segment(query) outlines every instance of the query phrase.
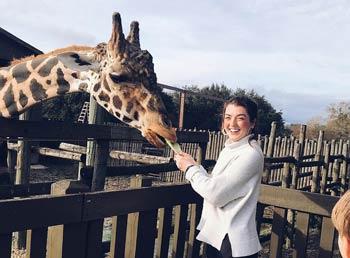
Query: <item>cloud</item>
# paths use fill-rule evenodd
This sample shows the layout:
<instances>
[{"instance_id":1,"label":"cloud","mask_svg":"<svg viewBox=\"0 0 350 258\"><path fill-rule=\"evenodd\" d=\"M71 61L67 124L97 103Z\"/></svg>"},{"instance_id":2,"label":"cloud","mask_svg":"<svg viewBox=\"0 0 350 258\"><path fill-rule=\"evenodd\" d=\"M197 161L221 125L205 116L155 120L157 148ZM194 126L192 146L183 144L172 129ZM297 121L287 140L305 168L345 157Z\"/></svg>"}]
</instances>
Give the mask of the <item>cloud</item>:
<instances>
[{"instance_id":1,"label":"cloud","mask_svg":"<svg viewBox=\"0 0 350 258\"><path fill-rule=\"evenodd\" d=\"M342 96L350 96L350 90L348 86L350 79L349 67L350 53L348 49L350 42L350 2L346 0L284 0L247 1L241 0L230 0L214 1L210 0L176 1L151 0L147 1L123 0L91 0L87 2L82 0L70 1L18 1L2 0L0 4L0 9L5 10L0 17L0 24L5 29L43 51L47 51L72 44L94 45L109 38L111 29L111 13L118 10L122 16L124 32L127 35L130 22L137 19L140 23L141 45L152 54L159 82L177 86L190 85L207 86L214 82L223 83L230 87L253 88L263 93L278 109L282 109L286 121L305 121L315 114L323 113L329 103L337 101Z\"/></svg>"}]
</instances>

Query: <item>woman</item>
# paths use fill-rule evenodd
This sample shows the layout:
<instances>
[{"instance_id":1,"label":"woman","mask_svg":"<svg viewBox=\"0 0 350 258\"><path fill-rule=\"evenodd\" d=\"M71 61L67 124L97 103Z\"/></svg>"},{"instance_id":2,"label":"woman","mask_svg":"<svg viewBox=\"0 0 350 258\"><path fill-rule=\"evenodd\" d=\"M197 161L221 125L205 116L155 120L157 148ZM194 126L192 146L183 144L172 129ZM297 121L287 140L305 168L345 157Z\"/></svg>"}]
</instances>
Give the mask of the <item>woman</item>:
<instances>
[{"instance_id":1,"label":"woman","mask_svg":"<svg viewBox=\"0 0 350 258\"><path fill-rule=\"evenodd\" d=\"M257 104L247 97L236 97L224 104L223 113L222 130L228 137L224 147L211 174L208 174L202 166L198 165L190 155L182 152L174 156L178 168L186 173L185 178L189 180L194 190L204 198L202 216L198 226L199 232L197 239L208 244L207 253L207 258L220 257L258 257L258 252L261 248L256 228L255 215L264 160L262 152L256 141L252 139L257 117Z\"/></svg>"}]
</instances>

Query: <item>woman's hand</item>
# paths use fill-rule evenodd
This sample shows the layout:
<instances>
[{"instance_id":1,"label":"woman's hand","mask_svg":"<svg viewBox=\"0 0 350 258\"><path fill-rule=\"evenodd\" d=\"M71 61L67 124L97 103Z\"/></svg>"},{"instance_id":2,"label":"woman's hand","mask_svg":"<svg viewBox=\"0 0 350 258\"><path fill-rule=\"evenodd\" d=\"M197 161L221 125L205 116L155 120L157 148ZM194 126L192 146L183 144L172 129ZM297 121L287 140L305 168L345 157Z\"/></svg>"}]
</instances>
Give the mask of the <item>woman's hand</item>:
<instances>
[{"instance_id":1,"label":"woman's hand","mask_svg":"<svg viewBox=\"0 0 350 258\"><path fill-rule=\"evenodd\" d=\"M184 152L179 152L181 153L175 154L174 159L178 168L182 171L185 172L188 167L192 165L197 165L196 161L194 160L192 156Z\"/></svg>"}]
</instances>

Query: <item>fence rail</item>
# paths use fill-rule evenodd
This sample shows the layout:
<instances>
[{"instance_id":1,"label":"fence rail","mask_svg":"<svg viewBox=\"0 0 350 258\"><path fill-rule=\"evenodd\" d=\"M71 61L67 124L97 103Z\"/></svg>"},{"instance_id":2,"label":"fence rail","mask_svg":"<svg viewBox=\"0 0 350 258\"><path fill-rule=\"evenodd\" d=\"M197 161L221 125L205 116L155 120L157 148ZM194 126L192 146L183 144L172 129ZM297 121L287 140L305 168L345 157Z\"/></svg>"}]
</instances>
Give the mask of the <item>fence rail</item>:
<instances>
[{"instance_id":1,"label":"fence rail","mask_svg":"<svg viewBox=\"0 0 350 258\"><path fill-rule=\"evenodd\" d=\"M95 238L102 229L92 227L96 222L108 217L113 217L112 238L109 248L111 257L123 257L128 253L129 257L153 257L155 253L160 255L156 257L168 257L169 250L173 257L200 257L200 243L194 240L195 226L198 221L202 199L196 194L188 184L149 187L119 191L110 191L74 194L62 196L37 197L0 201L0 258L11 258L12 231L29 230L27 241L27 257L39 258L46 257L46 250L48 227L63 224L62 234L63 238L61 249L62 255L67 258L99 257L102 252L102 241ZM262 210L269 206L274 206L270 248L270 257L281 257L282 247L285 237L286 210L291 209L298 212L298 217L309 222L309 214L318 215L323 218L320 245L317 249L311 251L319 253L321 257L332 257L333 252L334 230L329 218L333 206L339 198L335 197L286 189L263 185L261 191L259 199L258 226L264 222ZM299 257L304 257L307 251L306 244L308 240L307 230L311 225L296 224L296 244L293 251L297 253ZM138 211L137 223L138 227L132 241L128 242L131 233L127 233L136 219L130 215ZM92 239L96 240L93 245L88 245ZM86 227L91 227L88 233Z\"/></svg>"},{"instance_id":2,"label":"fence rail","mask_svg":"<svg viewBox=\"0 0 350 258\"><path fill-rule=\"evenodd\" d=\"M4 200L0 201L0 257L10 257L13 231L27 230L27 257L45 257L47 245L49 257L87 257L92 258L99 257L102 252L102 227L104 218L113 216L112 239L109 246L112 257L153 257L155 252L160 257L167 257L170 249L173 257L199 257L200 253L199 243L195 241L195 226L198 222L200 211L200 199L187 184L120 191L83 193L61 196L45 196L22 199ZM260 197L257 218L259 229L267 220L264 211L266 206L274 206L272 221L270 257L281 257L282 247L286 237L293 238L290 233L283 231L284 225L288 225L287 210L291 209L296 212L295 237L295 253L297 257L305 257L308 234L310 214L322 217L321 236L319 254L323 257L330 257L333 252L334 229L329 218L331 210L338 197L296 191L291 189L299 189L336 195L341 194L349 187L349 143L342 141L341 146L335 142L325 144L322 138L314 148L302 136L297 140L283 141L273 137L273 132L269 138L258 139L266 155L264 177L266 183L285 188L263 185ZM112 128L107 126L75 125L53 122L37 122L0 119L0 139L41 140L70 140L85 141L93 139L97 142L98 155L92 168L81 169L88 179L92 177L92 190L103 189L105 174L111 176L140 173L145 173L148 169L154 173L176 169L174 163L134 167L112 168L106 167L110 140L120 141L145 142L141 136L128 128ZM199 162L205 164L205 157L214 159L219 152L218 148L226 139L221 135L217 139L207 132L178 131L178 141L182 143L182 148L196 157ZM47 193L49 184L44 184L21 186L0 186L0 196L7 198L38 193ZM176 173L182 177L170 179L183 181L183 173ZM54 241L59 234L61 241ZM208 149L206 142L211 141ZM162 155L173 155L169 152ZM332 234L326 235L327 230Z\"/></svg>"}]
</instances>

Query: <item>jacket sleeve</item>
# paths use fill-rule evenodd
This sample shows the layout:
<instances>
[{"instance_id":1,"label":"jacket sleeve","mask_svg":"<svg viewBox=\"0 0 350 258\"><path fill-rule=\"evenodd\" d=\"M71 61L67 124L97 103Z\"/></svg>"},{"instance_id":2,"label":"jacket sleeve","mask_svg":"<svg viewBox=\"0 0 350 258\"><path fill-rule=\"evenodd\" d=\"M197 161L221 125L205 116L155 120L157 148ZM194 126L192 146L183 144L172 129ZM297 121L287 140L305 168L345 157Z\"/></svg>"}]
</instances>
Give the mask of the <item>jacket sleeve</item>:
<instances>
[{"instance_id":1,"label":"jacket sleeve","mask_svg":"<svg viewBox=\"0 0 350 258\"><path fill-rule=\"evenodd\" d=\"M186 179L189 180L194 190L210 203L215 206L222 207L231 201L244 196L251 190L252 184L247 183L254 178L259 181L263 167L263 157L257 152L254 151L240 156L229 164L222 173L213 176L207 173L207 171L201 166L195 166L190 168L186 173Z\"/></svg>"}]
</instances>

